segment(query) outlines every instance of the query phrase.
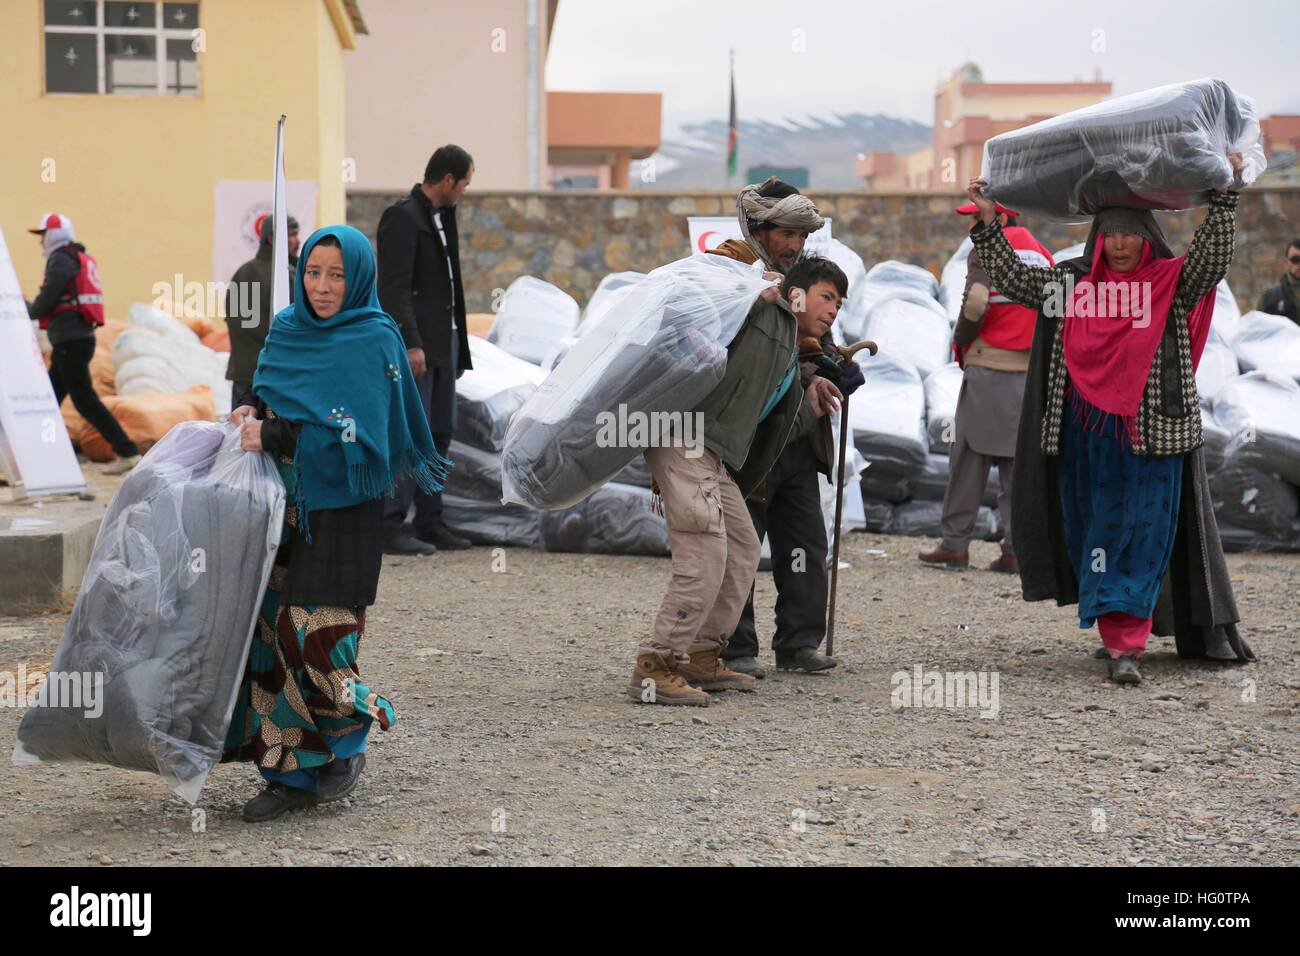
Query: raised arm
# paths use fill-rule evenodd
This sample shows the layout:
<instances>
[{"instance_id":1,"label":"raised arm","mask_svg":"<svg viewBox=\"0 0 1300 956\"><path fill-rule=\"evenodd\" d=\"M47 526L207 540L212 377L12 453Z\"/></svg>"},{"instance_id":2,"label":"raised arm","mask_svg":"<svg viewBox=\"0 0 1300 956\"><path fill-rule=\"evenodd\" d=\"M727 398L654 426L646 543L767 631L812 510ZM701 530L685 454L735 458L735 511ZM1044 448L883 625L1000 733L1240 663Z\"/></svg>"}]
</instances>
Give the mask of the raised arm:
<instances>
[{"instance_id":1,"label":"raised arm","mask_svg":"<svg viewBox=\"0 0 1300 956\"><path fill-rule=\"evenodd\" d=\"M1210 194L1208 212L1195 233L1186 253L1175 294L1190 308L1218 284L1226 275L1232 260L1235 229L1235 213L1239 199L1239 192L1216 192Z\"/></svg>"},{"instance_id":2,"label":"raised arm","mask_svg":"<svg viewBox=\"0 0 1300 956\"><path fill-rule=\"evenodd\" d=\"M980 262L997 291L1016 303L1041 311L1052 289L1057 288L1065 279L1065 269L1028 265L1022 261L1003 233L1001 223L996 217L994 203L981 191L986 184L982 179L971 179L968 192L980 211L980 218L969 234Z\"/></svg>"}]
</instances>

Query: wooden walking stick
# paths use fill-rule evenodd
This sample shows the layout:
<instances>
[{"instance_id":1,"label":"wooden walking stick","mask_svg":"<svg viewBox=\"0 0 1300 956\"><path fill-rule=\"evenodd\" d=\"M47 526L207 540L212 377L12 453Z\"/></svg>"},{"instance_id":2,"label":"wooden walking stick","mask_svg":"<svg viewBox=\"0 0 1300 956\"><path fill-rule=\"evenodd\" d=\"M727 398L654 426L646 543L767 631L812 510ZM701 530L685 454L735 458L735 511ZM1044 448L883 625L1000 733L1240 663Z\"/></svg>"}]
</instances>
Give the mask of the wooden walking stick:
<instances>
[{"instance_id":1,"label":"wooden walking stick","mask_svg":"<svg viewBox=\"0 0 1300 956\"><path fill-rule=\"evenodd\" d=\"M841 539L841 528L847 445L849 396L845 394L840 411L841 419L840 426L833 547L826 631L826 652L828 656L833 655L836 598ZM867 340L848 346L836 346L837 351L843 359L852 361L855 354L863 348L868 349L873 356L878 353L878 347L874 341Z\"/></svg>"}]
</instances>

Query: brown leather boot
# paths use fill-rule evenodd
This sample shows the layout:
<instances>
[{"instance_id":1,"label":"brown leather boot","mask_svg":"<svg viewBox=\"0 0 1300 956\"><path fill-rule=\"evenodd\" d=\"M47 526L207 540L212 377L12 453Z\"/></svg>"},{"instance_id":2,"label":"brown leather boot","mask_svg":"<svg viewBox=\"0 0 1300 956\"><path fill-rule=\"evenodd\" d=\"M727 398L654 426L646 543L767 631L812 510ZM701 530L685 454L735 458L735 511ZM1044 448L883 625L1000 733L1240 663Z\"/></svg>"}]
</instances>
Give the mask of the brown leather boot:
<instances>
[{"instance_id":1,"label":"brown leather boot","mask_svg":"<svg viewBox=\"0 0 1300 956\"><path fill-rule=\"evenodd\" d=\"M920 552L918 556L922 562L933 565L943 565L951 568L966 569L969 564L969 551L958 551L946 548L941 543L932 550Z\"/></svg>"},{"instance_id":2,"label":"brown leather boot","mask_svg":"<svg viewBox=\"0 0 1300 956\"><path fill-rule=\"evenodd\" d=\"M987 566L988 571L1013 574L1019 574L1018 558L1013 554L1003 554Z\"/></svg>"},{"instance_id":3,"label":"brown leather boot","mask_svg":"<svg viewBox=\"0 0 1300 956\"><path fill-rule=\"evenodd\" d=\"M639 653L627 691L629 697L636 702L669 705L707 706L709 702L707 693L692 687L675 671L676 663L671 656L654 653Z\"/></svg>"},{"instance_id":4,"label":"brown leather boot","mask_svg":"<svg viewBox=\"0 0 1300 956\"><path fill-rule=\"evenodd\" d=\"M720 647L715 645L710 647L691 651L688 662L679 662L676 667L676 672L692 686L705 691L733 689L744 691L756 690L757 682L753 676L729 669L720 657Z\"/></svg>"}]
</instances>

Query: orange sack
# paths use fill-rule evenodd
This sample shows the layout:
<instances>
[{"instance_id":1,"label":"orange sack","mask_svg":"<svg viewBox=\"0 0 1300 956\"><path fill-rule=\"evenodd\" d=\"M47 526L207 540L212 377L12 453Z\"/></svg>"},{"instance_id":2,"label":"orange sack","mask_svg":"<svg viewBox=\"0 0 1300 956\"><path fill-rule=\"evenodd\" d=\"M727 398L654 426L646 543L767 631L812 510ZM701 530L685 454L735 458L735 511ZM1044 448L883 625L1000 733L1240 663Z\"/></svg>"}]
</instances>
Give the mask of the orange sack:
<instances>
[{"instance_id":1,"label":"orange sack","mask_svg":"<svg viewBox=\"0 0 1300 956\"><path fill-rule=\"evenodd\" d=\"M214 421L216 416L210 385L197 385L184 392L168 394L144 394L128 396L108 396L103 398L104 403L142 453L147 451L173 426L181 422L195 420ZM80 450L93 461L108 462L116 457L109 444L96 429L84 423L79 438Z\"/></svg>"}]
</instances>

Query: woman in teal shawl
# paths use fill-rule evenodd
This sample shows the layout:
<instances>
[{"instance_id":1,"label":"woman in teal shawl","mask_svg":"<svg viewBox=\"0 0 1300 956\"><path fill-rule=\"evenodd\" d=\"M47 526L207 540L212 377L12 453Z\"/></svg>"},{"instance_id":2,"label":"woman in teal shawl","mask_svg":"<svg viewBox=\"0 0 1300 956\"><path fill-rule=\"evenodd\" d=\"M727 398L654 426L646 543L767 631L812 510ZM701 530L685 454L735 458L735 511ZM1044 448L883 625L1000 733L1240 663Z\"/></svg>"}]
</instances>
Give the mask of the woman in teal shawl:
<instances>
[{"instance_id":1,"label":"woman in teal shawl","mask_svg":"<svg viewBox=\"0 0 1300 956\"><path fill-rule=\"evenodd\" d=\"M250 654L246 676L227 736L225 760L252 759L267 782L266 789L243 808L250 823L273 819L292 809L343 799L353 791L365 760L364 749L371 724L388 729L396 718L390 702L363 683L356 662L367 606L374 603L382 559L382 495L391 494L397 480L409 475L426 491L440 491L449 462L436 451L397 325L379 306L375 284L375 262L369 241L356 229L341 225L319 229L307 239L296 267L294 304L275 315L252 384L258 405L236 408L230 419L241 427L243 448L273 454L289 495L284 528Z\"/></svg>"}]
</instances>

